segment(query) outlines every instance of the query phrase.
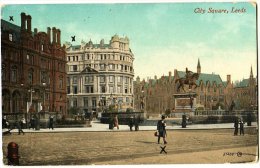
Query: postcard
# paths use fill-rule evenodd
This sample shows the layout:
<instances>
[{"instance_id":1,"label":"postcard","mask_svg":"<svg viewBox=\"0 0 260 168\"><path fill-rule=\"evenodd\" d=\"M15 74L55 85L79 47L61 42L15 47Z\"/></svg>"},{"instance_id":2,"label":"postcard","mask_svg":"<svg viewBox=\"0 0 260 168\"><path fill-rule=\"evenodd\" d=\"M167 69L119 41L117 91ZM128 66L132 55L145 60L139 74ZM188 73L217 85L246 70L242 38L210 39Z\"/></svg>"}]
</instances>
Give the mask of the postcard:
<instances>
[{"instance_id":1,"label":"postcard","mask_svg":"<svg viewBox=\"0 0 260 168\"><path fill-rule=\"evenodd\" d=\"M91 166L116 165L149 166L187 164L218 164L233 163L240 165L257 166L259 157L258 107L257 6L256 2L145 2L122 2L88 2L23 3L17 4L5 2L1 6L1 78L2 158L2 166L14 165L25 166L73 166L78 165Z\"/></svg>"}]
</instances>

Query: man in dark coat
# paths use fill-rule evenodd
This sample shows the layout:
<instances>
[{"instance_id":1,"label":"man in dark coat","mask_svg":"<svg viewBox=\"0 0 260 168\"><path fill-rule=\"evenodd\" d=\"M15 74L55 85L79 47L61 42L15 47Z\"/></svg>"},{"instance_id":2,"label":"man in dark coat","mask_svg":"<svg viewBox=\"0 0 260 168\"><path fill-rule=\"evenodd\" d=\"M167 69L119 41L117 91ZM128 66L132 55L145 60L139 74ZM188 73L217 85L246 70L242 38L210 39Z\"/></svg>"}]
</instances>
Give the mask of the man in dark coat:
<instances>
[{"instance_id":1,"label":"man in dark coat","mask_svg":"<svg viewBox=\"0 0 260 168\"><path fill-rule=\"evenodd\" d=\"M158 138L158 145L160 142L160 137L163 137L164 144L167 144L165 137L166 139L166 131L165 126L166 128L165 116L162 116L161 120L158 121L157 125L157 129L159 133Z\"/></svg>"},{"instance_id":2,"label":"man in dark coat","mask_svg":"<svg viewBox=\"0 0 260 168\"><path fill-rule=\"evenodd\" d=\"M238 133L238 123L239 125L238 120L239 119L235 118L234 124L235 130L234 131L234 135L235 137Z\"/></svg>"},{"instance_id":3,"label":"man in dark coat","mask_svg":"<svg viewBox=\"0 0 260 168\"><path fill-rule=\"evenodd\" d=\"M53 124L54 120L54 117L51 115L49 118L49 130L51 127L53 131L54 128Z\"/></svg>"},{"instance_id":4,"label":"man in dark coat","mask_svg":"<svg viewBox=\"0 0 260 168\"><path fill-rule=\"evenodd\" d=\"M244 136L244 123L242 119L241 118L239 122L240 130L240 135L243 134Z\"/></svg>"}]
</instances>

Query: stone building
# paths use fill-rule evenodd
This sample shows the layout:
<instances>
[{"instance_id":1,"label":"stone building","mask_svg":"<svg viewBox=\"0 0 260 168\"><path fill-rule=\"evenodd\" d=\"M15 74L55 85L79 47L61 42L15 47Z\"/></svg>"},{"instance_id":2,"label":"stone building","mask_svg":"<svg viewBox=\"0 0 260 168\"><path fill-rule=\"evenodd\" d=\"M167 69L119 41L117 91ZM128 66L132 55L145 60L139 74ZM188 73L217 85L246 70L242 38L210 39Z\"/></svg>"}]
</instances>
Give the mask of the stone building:
<instances>
[{"instance_id":1,"label":"stone building","mask_svg":"<svg viewBox=\"0 0 260 168\"><path fill-rule=\"evenodd\" d=\"M37 27L32 32L31 27L32 19L30 15L26 15L25 13L21 13L21 27L1 19L1 46L2 76L2 113L26 113L30 110L36 112L45 111L65 113L67 111L66 106L66 76L65 67L66 63L65 54L65 47L61 47L60 39L61 31L53 26L51 34L51 28L47 27L47 32L38 32Z\"/></svg>"},{"instance_id":2,"label":"stone building","mask_svg":"<svg viewBox=\"0 0 260 168\"><path fill-rule=\"evenodd\" d=\"M185 71L179 71L175 69L173 76L171 71L168 76L163 76L157 80L157 76L155 76L154 79L142 80L141 82L139 76L134 83L134 89L135 107L136 111L144 110L150 116L158 116L158 114L163 114L167 111L174 113L175 111L175 101L173 95L177 93L184 93L189 93L189 89L186 85L185 91L181 90L177 92L178 83L174 82L180 78L185 77L186 73ZM231 81L231 75L227 75L227 81L222 81L221 77L217 74L202 73L201 68L200 62L198 59L197 69L197 73L199 73L199 77L197 81L196 79L197 88L193 87L192 92L196 92L196 101L194 105L194 109L209 110L219 109L228 110L232 102L234 95L233 90L233 84Z\"/></svg>"},{"instance_id":3,"label":"stone building","mask_svg":"<svg viewBox=\"0 0 260 168\"><path fill-rule=\"evenodd\" d=\"M66 43L67 71L67 88L68 108L77 107L80 113L99 112L107 108L112 104L119 111L124 111L128 108L133 108L133 84L134 70L133 66L134 56L129 46L129 39L126 37L120 39L118 35L114 35L110 40L109 44L105 44L104 40L102 39L99 44L94 44L91 40L87 43L82 40L81 45L74 46L69 43Z\"/></svg>"},{"instance_id":4,"label":"stone building","mask_svg":"<svg viewBox=\"0 0 260 168\"><path fill-rule=\"evenodd\" d=\"M251 68L250 75L248 79L244 79L235 83L234 90L235 96L234 94L235 103L235 107L238 109L257 109L257 78L254 78L253 74L252 67Z\"/></svg>"}]
</instances>

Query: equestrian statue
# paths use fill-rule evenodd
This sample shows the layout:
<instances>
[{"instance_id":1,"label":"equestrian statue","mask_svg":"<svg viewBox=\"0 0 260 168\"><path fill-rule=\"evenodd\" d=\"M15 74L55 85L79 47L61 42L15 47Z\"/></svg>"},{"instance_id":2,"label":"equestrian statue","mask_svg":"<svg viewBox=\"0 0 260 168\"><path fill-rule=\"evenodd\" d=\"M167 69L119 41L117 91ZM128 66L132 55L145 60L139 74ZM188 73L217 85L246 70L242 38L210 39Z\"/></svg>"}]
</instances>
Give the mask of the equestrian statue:
<instances>
[{"instance_id":1,"label":"equestrian statue","mask_svg":"<svg viewBox=\"0 0 260 168\"><path fill-rule=\"evenodd\" d=\"M179 85L177 89L178 93L179 92L181 87L184 90L182 91L186 91L184 89L184 85L189 85L189 89L192 89L192 86L195 85L195 89L197 87L196 80L198 80L199 76L199 74L198 73L194 73L188 70L188 68L186 68L186 73L185 77L180 78L175 81L175 83L179 83Z\"/></svg>"}]
</instances>

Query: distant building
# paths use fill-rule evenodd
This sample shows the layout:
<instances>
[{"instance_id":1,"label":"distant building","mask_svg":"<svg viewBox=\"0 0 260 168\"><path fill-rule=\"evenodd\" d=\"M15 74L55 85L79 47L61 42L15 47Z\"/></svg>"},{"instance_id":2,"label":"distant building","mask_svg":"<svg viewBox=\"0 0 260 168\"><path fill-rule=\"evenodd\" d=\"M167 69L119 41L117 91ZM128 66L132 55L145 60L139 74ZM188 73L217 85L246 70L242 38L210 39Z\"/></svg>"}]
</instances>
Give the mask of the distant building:
<instances>
[{"instance_id":1,"label":"distant building","mask_svg":"<svg viewBox=\"0 0 260 168\"><path fill-rule=\"evenodd\" d=\"M109 44L105 44L104 40L102 39L99 44L94 44L91 40L87 43L82 40L81 45L74 46L69 43L66 44L67 70L68 77L67 78L67 89L68 107L70 108L74 107L78 108L80 113L94 112L98 112L102 111L110 106L112 106L119 111L124 111L128 108L133 108L133 84L134 70L133 66L134 56L129 46L129 40L127 37L123 38L119 38L118 35L114 35L111 39Z\"/></svg>"},{"instance_id":2,"label":"distant building","mask_svg":"<svg viewBox=\"0 0 260 168\"><path fill-rule=\"evenodd\" d=\"M236 82L234 87L235 97L235 104L236 108L241 109L257 109L257 78L254 78L253 74L252 67L251 68L250 75L248 79L243 79L242 81Z\"/></svg>"},{"instance_id":3,"label":"distant building","mask_svg":"<svg viewBox=\"0 0 260 168\"><path fill-rule=\"evenodd\" d=\"M27 113L31 106L31 110L37 112L42 111L59 112L64 113L67 111L66 106L66 82L65 84L66 76L65 67L66 63L65 54L65 47L62 47L60 43L60 30L53 27L52 30L52 42L51 39L51 29L47 27L47 33L38 31L36 27L32 33L31 24L32 19L30 15L26 15L25 13L21 13L21 26L18 26L4 20L1 20L1 46L2 76L2 113Z\"/></svg>"},{"instance_id":4,"label":"distant building","mask_svg":"<svg viewBox=\"0 0 260 168\"><path fill-rule=\"evenodd\" d=\"M196 82L198 88L191 90L196 92L196 101L194 105L195 109L206 110L217 110L215 109L229 110L230 107L233 101L238 103L238 95L241 95L242 90L248 93L248 99L252 104L256 104L256 93L254 89L256 88L256 80L253 78L252 71L247 83L247 87L242 87L234 86L231 80L231 75L227 75L227 80L223 81L220 76L216 74L212 74L202 73L201 68L200 62L198 59L197 69L197 73L201 74ZM135 107L136 111L143 110L147 112L147 115L154 116L158 116L158 114L164 114L167 110L174 114L175 108L175 103L173 95L177 93L177 85L179 84L174 82L180 78L185 77L186 71L179 71L175 69L174 72L174 76L170 71L168 76L163 76L158 79L155 75L154 79L142 80L142 82L138 76L134 82L134 89ZM180 93L186 93L190 90L186 87L185 92L181 90ZM235 106L234 109L240 109L240 106Z\"/></svg>"}]
</instances>

